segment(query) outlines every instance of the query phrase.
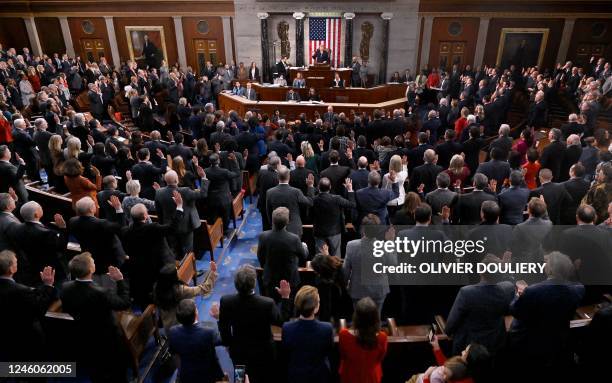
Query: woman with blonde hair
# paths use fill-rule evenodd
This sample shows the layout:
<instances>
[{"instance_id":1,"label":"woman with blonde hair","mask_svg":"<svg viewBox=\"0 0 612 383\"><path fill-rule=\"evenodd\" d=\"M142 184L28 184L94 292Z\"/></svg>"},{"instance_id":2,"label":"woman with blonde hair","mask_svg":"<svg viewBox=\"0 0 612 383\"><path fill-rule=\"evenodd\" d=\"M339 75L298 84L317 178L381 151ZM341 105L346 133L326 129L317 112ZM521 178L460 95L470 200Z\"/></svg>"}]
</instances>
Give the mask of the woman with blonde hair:
<instances>
[{"instance_id":1,"label":"woman with blonde hair","mask_svg":"<svg viewBox=\"0 0 612 383\"><path fill-rule=\"evenodd\" d=\"M319 173L320 159L318 155L314 153L312 146L309 141L303 141L301 144L301 148L302 154L306 162L305 168L312 170L316 177Z\"/></svg>"},{"instance_id":2,"label":"woman with blonde hair","mask_svg":"<svg viewBox=\"0 0 612 383\"><path fill-rule=\"evenodd\" d=\"M64 158L64 160L74 159L78 159L79 155L81 152L81 143L80 139L74 136L70 137L69 137L66 143L66 147L63 152Z\"/></svg>"},{"instance_id":3,"label":"woman with blonde hair","mask_svg":"<svg viewBox=\"0 0 612 383\"><path fill-rule=\"evenodd\" d=\"M19 84L19 89L21 96L23 107L29 107L35 94L33 87L28 78L22 71L21 74Z\"/></svg>"},{"instance_id":4,"label":"woman with blonde hair","mask_svg":"<svg viewBox=\"0 0 612 383\"><path fill-rule=\"evenodd\" d=\"M449 175L450 179L450 183L451 187L463 189L463 187L471 174L470 169L465 165L465 161L463 156L459 154L455 154L451 159L449 167L445 172Z\"/></svg>"},{"instance_id":5,"label":"woman with blonde hair","mask_svg":"<svg viewBox=\"0 0 612 383\"><path fill-rule=\"evenodd\" d=\"M52 173L48 174L49 178L49 184L54 187L56 191L63 194L67 192L67 189L63 179L63 172L62 168L65 160L63 150L62 148L63 142L61 135L55 134L50 137L48 144L49 151L51 160L53 165L53 169Z\"/></svg>"},{"instance_id":6,"label":"woman with blonde hair","mask_svg":"<svg viewBox=\"0 0 612 383\"><path fill-rule=\"evenodd\" d=\"M404 183L408 177L407 160L405 161L397 154L391 157L389 164L389 173L385 174L382 180L382 189L392 189L393 182L390 179L390 173L395 172L395 182L397 182L399 186L399 196L386 204L389 211L389 216L393 216L398 207L404 205L405 195Z\"/></svg>"}]
</instances>

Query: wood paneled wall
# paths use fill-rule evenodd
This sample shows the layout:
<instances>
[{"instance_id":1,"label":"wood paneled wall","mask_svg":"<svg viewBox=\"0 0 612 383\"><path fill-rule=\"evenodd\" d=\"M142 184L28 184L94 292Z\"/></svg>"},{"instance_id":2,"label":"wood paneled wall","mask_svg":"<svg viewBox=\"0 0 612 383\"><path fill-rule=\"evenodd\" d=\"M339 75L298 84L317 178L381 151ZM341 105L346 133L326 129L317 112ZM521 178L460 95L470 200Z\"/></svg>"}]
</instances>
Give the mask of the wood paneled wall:
<instances>
[{"instance_id":1,"label":"wood paneled wall","mask_svg":"<svg viewBox=\"0 0 612 383\"><path fill-rule=\"evenodd\" d=\"M55 53L63 54L66 50L66 48L63 37L59 20L57 17L36 17L35 21L41 45L42 51L50 56Z\"/></svg>"},{"instance_id":2,"label":"wood paneled wall","mask_svg":"<svg viewBox=\"0 0 612 383\"><path fill-rule=\"evenodd\" d=\"M23 47L28 47L32 52L32 50L23 18L13 17L0 17L0 42L5 50L11 48L15 48L20 54Z\"/></svg>"},{"instance_id":3,"label":"wood paneled wall","mask_svg":"<svg viewBox=\"0 0 612 383\"><path fill-rule=\"evenodd\" d=\"M165 17L132 17L126 18L122 17L113 18L120 59L122 62L130 59L125 28L127 26L163 26L166 47L168 57L166 58L169 65L174 65L178 60L174 22L171 17L163 18Z\"/></svg>"},{"instance_id":4,"label":"wood paneled wall","mask_svg":"<svg viewBox=\"0 0 612 383\"><path fill-rule=\"evenodd\" d=\"M222 21L222 17L183 17L182 21L183 25L183 30L187 59L187 63L195 69L197 68L194 40L199 39L212 40L216 40L217 44L218 58L224 63L233 59L226 56ZM208 32L205 34L200 33L197 29L197 24L202 20L207 22L209 27Z\"/></svg>"},{"instance_id":5,"label":"wood paneled wall","mask_svg":"<svg viewBox=\"0 0 612 383\"><path fill-rule=\"evenodd\" d=\"M590 55L585 56L578 53L581 48L585 48L589 46L604 46L603 54L602 55L609 60L612 59L612 20L608 19L576 19L572 36L567 55L568 59L584 66L585 60L590 60ZM593 28L596 23L603 23L605 29L603 34L599 36L593 36Z\"/></svg>"},{"instance_id":6,"label":"wood paneled wall","mask_svg":"<svg viewBox=\"0 0 612 383\"><path fill-rule=\"evenodd\" d=\"M439 62L440 50L440 42L465 42L464 60L463 65L467 64L472 65L474 57L479 27L479 18L454 18L436 17L433 21L431 42L430 46L429 61L430 65L437 67ZM461 23L461 33L452 36L449 32L449 25L454 22Z\"/></svg>"},{"instance_id":7,"label":"wood paneled wall","mask_svg":"<svg viewBox=\"0 0 612 383\"><path fill-rule=\"evenodd\" d=\"M564 24L564 19L517 19L495 18L490 20L483 63L490 66L496 64L498 50L502 28L548 28L549 32L542 64L546 68L552 68L555 64L557 54L560 42Z\"/></svg>"},{"instance_id":8,"label":"wood paneled wall","mask_svg":"<svg viewBox=\"0 0 612 383\"><path fill-rule=\"evenodd\" d=\"M105 20L101 17L69 17L68 21L73 44L76 54L81 55L83 59L85 56L82 46L82 39L103 39L105 50L105 55L107 62L113 64L112 55L110 49L110 45ZM89 34L84 31L82 26L84 21L88 20L93 24L94 28L93 33Z\"/></svg>"}]
</instances>

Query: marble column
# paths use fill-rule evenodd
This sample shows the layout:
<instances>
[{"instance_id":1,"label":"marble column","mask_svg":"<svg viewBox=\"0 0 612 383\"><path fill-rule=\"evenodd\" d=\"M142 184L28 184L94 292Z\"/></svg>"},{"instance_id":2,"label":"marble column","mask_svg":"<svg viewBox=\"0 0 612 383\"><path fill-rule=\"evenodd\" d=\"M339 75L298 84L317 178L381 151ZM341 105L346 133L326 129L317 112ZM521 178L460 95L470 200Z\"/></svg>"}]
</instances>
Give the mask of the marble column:
<instances>
[{"instance_id":1,"label":"marble column","mask_svg":"<svg viewBox=\"0 0 612 383\"><path fill-rule=\"evenodd\" d=\"M424 24L422 40L421 53L419 69L423 69L427 67L429 59L431 39L433 23L433 16L424 16Z\"/></svg>"},{"instance_id":2,"label":"marble column","mask_svg":"<svg viewBox=\"0 0 612 383\"><path fill-rule=\"evenodd\" d=\"M23 19L24 21L32 51L33 56L42 56L43 53L35 22L34 17L24 17Z\"/></svg>"},{"instance_id":3,"label":"marble column","mask_svg":"<svg viewBox=\"0 0 612 383\"><path fill-rule=\"evenodd\" d=\"M110 47L113 65L116 69L120 69L120 61L121 63L118 47L117 40L115 32L114 24L112 16L104 16L105 22L106 24Z\"/></svg>"},{"instance_id":4,"label":"marble column","mask_svg":"<svg viewBox=\"0 0 612 383\"><path fill-rule=\"evenodd\" d=\"M381 53L381 62L379 70L378 81L380 85L386 83L389 51L389 33L390 21L394 15L391 13L382 13L381 17L383 20L382 39L383 37L383 47Z\"/></svg>"},{"instance_id":5,"label":"marble column","mask_svg":"<svg viewBox=\"0 0 612 383\"><path fill-rule=\"evenodd\" d=\"M561 63L565 62L568 54L569 46L573 31L575 22L575 19L566 18L564 22L564 27L562 33L561 40L558 51L556 59L556 63Z\"/></svg>"},{"instance_id":6,"label":"marble column","mask_svg":"<svg viewBox=\"0 0 612 383\"><path fill-rule=\"evenodd\" d=\"M490 17L481 17L479 27L476 45L475 51L475 55L473 64L473 68L480 67L483 65L484 52L486 44L486 39L487 39ZM493 65L495 63L485 63L489 65Z\"/></svg>"},{"instance_id":7,"label":"marble column","mask_svg":"<svg viewBox=\"0 0 612 383\"><path fill-rule=\"evenodd\" d=\"M269 14L264 12L260 13L257 13L257 17L260 19L261 37L262 61L262 67L261 69L263 82L271 82L271 77L269 57L269 49L268 26L268 20Z\"/></svg>"},{"instance_id":8,"label":"marble column","mask_svg":"<svg viewBox=\"0 0 612 383\"><path fill-rule=\"evenodd\" d=\"M71 35L71 34L67 17L58 17L60 24L66 50L66 54L70 57L74 57L76 56Z\"/></svg>"},{"instance_id":9,"label":"marble column","mask_svg":"<svg viewBox=\"0 0 612 383\"><path fill-rule=\"evenodd\" d=\"M231 17L229 16L222 16L223 35L224 39L225 61L226 63L230 63L234 58L233 46L232 42Z\"/></svg>"},{"instance_id":10,"label":"marble column","mask_svg":"<svg viewBox=\"0 0 612 383\"><path fill-rule=\"evenodd\" d=\"M344 13L345 23L345 43L344 66L348 67L352 64L353 50L353 20L355 17L355 13Z\"/></svg>"},{"instance_id":11,"label":"marble column","mask_svg":"<svg viewBox=\"0 0 612 383\"><path fill-rule=\"evenodd\" d=\"M295 65L299 67L304 66L304 20L305 14L301 12L294 12L293 16L296 22L295 28L296 32L295 37L296 50L296 54Z\"/></svg>"},{"instance_id":12,"label":"marble column","mask_svg":"<svg viewBox=\"0 0 612 383\"><path fill-rule=\"evenodd\" d=\"M173 17L175 33L176 37L177 48L178 58L179 65L184 69L187 67L186 50L183 31L182 16L171 16ZM166 57L166 61L169 62L168 58Z\"/></svg>"}]
</instances>

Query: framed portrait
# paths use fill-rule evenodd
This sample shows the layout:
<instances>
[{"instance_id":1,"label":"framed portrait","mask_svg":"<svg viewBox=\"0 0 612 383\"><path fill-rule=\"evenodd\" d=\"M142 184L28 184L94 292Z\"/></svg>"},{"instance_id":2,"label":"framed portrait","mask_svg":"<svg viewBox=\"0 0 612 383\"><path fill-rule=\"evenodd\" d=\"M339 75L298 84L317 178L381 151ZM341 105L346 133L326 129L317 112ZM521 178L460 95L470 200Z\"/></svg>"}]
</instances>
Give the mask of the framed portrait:
<instances>
[{"instance_id":1,"label":"framed portrait","mask_svg":"<svg viewBox=\"0 0 612 383\"><path fill-rule=\"evenodd\" d=\"M126 26L125 29L130 59L137 62L139 67L145 68L150 67L159 68L162 60L167 58L167 52L166 48L164 30L163 26Z\"/></svg>"},{"instance_id":2,"label":"framed portrait","mask_svg":"<svg viewBox=\"0 0 612 383\"><path fill-rule=\"evenodd\" d=\"M549 32L549 28L503 28L501 32L496 64L502 68L506 68L512 65L522 68L536 66L541 67Z\"/></svg>"}]
</instances>

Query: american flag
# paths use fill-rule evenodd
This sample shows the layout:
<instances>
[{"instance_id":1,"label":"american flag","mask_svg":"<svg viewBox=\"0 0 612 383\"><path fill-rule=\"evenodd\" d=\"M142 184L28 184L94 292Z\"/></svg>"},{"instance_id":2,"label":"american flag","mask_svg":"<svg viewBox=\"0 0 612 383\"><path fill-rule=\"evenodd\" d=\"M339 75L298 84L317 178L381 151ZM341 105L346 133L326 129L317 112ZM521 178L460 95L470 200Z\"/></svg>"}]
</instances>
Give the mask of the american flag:
<instances>
[{"instance_id":1,"label":"american flag","mask_svg":"<svg viewBox=\"0 0 612 383\"><path fill-rule=\"evenodd\" d=\"M341 50L341 18L332 18L314 17L309 19L309 63L313 65L314 61L312 57L320 45L324 44L330 54L331 67L340 66Z\"/></svg>"}]
</instances>

